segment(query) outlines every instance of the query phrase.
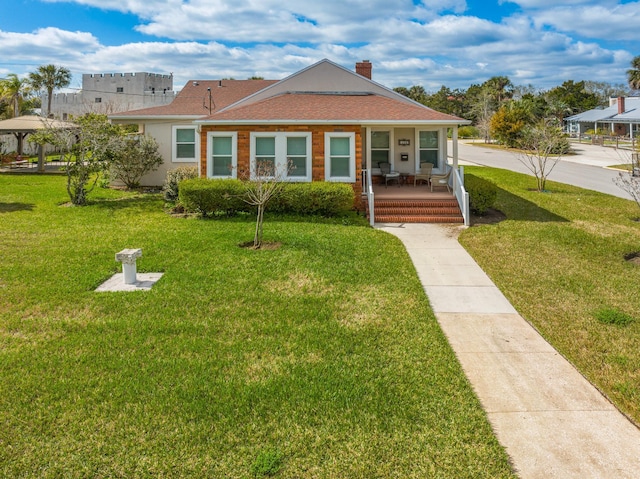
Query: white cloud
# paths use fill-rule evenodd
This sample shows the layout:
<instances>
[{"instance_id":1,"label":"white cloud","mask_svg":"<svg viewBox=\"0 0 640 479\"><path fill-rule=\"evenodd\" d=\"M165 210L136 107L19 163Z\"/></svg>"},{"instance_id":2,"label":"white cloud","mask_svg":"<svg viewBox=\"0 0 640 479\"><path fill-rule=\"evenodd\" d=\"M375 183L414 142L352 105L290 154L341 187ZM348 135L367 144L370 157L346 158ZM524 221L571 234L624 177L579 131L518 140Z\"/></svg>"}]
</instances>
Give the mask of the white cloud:
<instances>
[{"instance_id":1,"label":"white cloud","mask_svg":"<svg viewBox=\"0 0 640 479\"><path fill-rule=\"evenodd\" d=\"M241 79L256 75L274 79L282 78L323 58L328 58L351 69L356 61L367 58L372 61L375 80L390 87L421 84L432 91L444 84L452 88L465 88L495 75L509 76L514 83L550 87L569 79L589 79L622 83L632 55L624 50L611 50L592 42L578 42L563 32L582 23L575 18L590 19L597 7L570 9L537 10L530 15L521 13L498 22L452 13L465 11L466 3L462 0L423 1L419 6L408 0L380 0L324 1L299 0L293 7L282 8L278 0L194 0L187 2L180 0L76 0L76 3L135 13L141 20L140 30L156 36L155 41L106 46L90 33L47 28L28 33L0 32L0 49L3 53L3 65L24 65L23 73L33 70L35 66L52 62L69 67L75 74L144 71L174 74L174 86L179 89L189 79L233 77ZM539 9L545 5L545 1L521 0L520 4ZM629 7L623 5L624 12L614 15L630 17ZM563 17L565 10L572 12L573 20ZM162 38L179 38L175 41L166 41Z\"/></svg>"},{"instance_id":2,"label":"white cloud","mask_svg":"<svg viewBox=\"0 0 640 479\"><path fill-rule=\"evenodd\" d=\"M590 6L578 9L563 6L535 13L533 17L537 25L549 25L561 31L568 32L575 32L586 38L609 39L637 41L640 39L640 1L626 4L609 7L601 5Z\"/></svg>"},{"instance_id":3,"label":"white cloud","mask_svg":"<svg viewBox=\"0 0 640 479\"><path fill-rule=\"evenodd\" d=\"M513 3L518 5L524 9L540 9L558 6L558 0L503 0L498 3ZM588 5L603 5L614 6L620 2L616 0L563 0L562 4L566 6L572 6L574 7Z\"/></svg>"}]
</instances>

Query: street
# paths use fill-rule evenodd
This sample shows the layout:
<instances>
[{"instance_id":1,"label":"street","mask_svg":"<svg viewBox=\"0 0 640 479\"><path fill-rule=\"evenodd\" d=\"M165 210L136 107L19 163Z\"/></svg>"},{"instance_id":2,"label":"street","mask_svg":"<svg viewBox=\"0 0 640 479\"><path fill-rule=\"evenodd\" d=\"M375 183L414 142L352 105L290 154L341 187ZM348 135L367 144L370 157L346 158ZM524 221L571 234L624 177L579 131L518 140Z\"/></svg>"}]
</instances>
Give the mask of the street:
<instances>
[{"instance_id":1,"label":"street","mask_svg":"<svg viewBox=\"0 0 640 479\"><path fill-rule=\"evenodd\" d=\"M618 171L606 168L606 166L626 163L630 163L630 152L626 150L618 150L608 147L596 146L588 144L572 143L572 150L577 154L562 157L548 177L552 181L569 184L583 188L597 191L627 199L632 199L628 194L613 183L613 179L618 176ZM481 142L474 143L459 141L459 160L460 164L480 165L505 169L526 174L532 174L518 159L515 153L497 149L483 147Z\"/></svg>"}]
</instances>

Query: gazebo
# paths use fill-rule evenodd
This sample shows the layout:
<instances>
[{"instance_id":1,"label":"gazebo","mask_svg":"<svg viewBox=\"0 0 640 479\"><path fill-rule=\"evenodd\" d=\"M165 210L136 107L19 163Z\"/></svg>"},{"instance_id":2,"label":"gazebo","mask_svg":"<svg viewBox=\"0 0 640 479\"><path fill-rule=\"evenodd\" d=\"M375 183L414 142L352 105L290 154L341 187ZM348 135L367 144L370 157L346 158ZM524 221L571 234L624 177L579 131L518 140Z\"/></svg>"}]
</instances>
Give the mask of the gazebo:
<instances>
[{"instance_id":1,"label":"gazebo","mask_svg":"<svg viewBox=\"0 0 640 479\"><path fill-rule=\"evenodd\" d=\"M11 133L16 137L18 144L18 155L22 155L24 140L28 135L37 131L49 128L68 128L74 125L70 122L66 122L52 119L48 119L35 115L26 115L0 121L0 134L6 134ZM44 171L44 150L41 144L38 147L38 171Z\"/></svg>"}]
</instances>

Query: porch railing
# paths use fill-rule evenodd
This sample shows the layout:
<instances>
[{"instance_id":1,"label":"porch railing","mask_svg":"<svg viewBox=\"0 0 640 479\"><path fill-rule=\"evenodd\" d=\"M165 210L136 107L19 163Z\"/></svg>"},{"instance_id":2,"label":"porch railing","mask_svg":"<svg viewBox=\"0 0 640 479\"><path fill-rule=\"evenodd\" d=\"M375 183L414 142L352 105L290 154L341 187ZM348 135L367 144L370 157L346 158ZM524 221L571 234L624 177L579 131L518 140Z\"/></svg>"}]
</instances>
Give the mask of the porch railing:
<instances>
[{"instance_id":1,"label":"porch railing","mask_svg":"<svg viewBox=\"0 0 640 479\"><path fill-rule=\"evenodd\" d=\"M465 190L463 181L464 175L464 169L461 165L457 170L452 168L449 164L447 167L452 169L451 182L452 182L451 186L453 190L463 216L465 226L469 226L470 221L469 204L469 193Z\"/></svg>"},{"instance_id":2,"label":"porch railing","mask_svg":"<svg viewBox=\"0 0 640 479\"><path fill-rule=\"evenodd\" d=\"M366 195L368 204L369 212L369 217L370 225L374 226L375 221L374 202L374 194L372 184L372 177L370 169L362 169L362 175L363 195Z\"/></svg>"}]
</instances>

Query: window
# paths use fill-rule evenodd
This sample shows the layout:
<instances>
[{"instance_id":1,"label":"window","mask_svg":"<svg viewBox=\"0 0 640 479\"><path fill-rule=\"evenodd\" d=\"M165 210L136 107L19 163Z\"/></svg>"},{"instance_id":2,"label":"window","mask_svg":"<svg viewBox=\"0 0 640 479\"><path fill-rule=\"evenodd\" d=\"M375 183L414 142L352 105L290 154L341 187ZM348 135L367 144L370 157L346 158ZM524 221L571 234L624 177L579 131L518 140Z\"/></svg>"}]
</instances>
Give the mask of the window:
<instances>
[{"instance_id":1,"label":"window","mask_svg":"<svg viewBox=\"0 0 640 479\"><path fill-rule=\"evenodd\" d=\"M172 162L198 162L198 137L195 127L185 126L173 126L173 149Z\"/></svg>"},{"instance_id":2,"label":"window","mask_svg":"<svg viewBox=\"0 0 640 479\"><path fill-rule=\"evenodd\" d=\"M258 171L260 176L264 176L266 175L271 176L275 175L276 168L275 137L257 137L255 140L255 160L256 164L255 168L251 168L253 172Z\"/></svg>"},{"instance_id":3,"label":"window","mask_svg":"<svg viewBox=\"0 0 640 479\"><path fill-rule=\"evenodd\" d=\"M207 170L207 176L213 178L237 178L237 132L209 132L207 140L209 150Z\"/></svg>"},{"instance_id":4,"label":"window","mask_svg":"<svg viewBox=\"0 0 640 479\"><path fill-rule=\"evenodd\" d=\"M390 163L390 135L389 131L371 131L371 168L378 168L380 163Z\"/></svg>"},{"instance_id":5,"label":"window","mask_svg":"<svg viewBox=\"0 0 640 479\"><path fill-rule=\"evenodd\" d=\"M288 181L311 181L311 133L287 132L253 132L251 136L251 167L252 175L255 174L256 164L261 166L261 173L265 173L264 167L268 168L267 172L282 173Z\"/></svg>"},{"instance_id":6,"label":"window","mask_svg":"<svg viewBox=\"0 0 640 479\"><path fill-rule=\"evenodd\" d=\"M101 97L96 97L94 101L96 102L94 103L101 103L102 101Z\"/></svg>"},{"instance_id":7,"label":"window","mask_svg":"<svg viewBox=\"0 0 640 479\"><path fill-rule=\"evenodd\" d=\"M325 136L325 179L328 181L351 182L355 182L355 133L327 133Z\"/></svg>"},{"instance_id":8,"label":"window","mask_svg":"<svg viewBox=\"0 0 640 479\"><path fill-rule=\"evenodd\" d=\"M124 88L122 87L117 87L116 90L117 93L122 93L124 92Z\"/></svg>"},{"instance_id":9,"label":"window","mask_svg":"<svg viewBox=\"0 0 640 479\"><path fill-rule=\"evenodd\" d=\"M425 163L430 163L434 165L434 168L438 168L439 150L439 142L438 131L419 131L419 152L420 166Z\"/></svg>"},{"instance_id":10,"label":"window","mask_svg":"<svg viewBox=\"0 0 640 479\"><path fill-rule=\"evenodd\" d=\"M298 177L306 178L308 171L307 162L308 164L307 142L307 138L298 136L287 136L287 154L288 176L293 177Z\"/></svg>"}]
</instances>

